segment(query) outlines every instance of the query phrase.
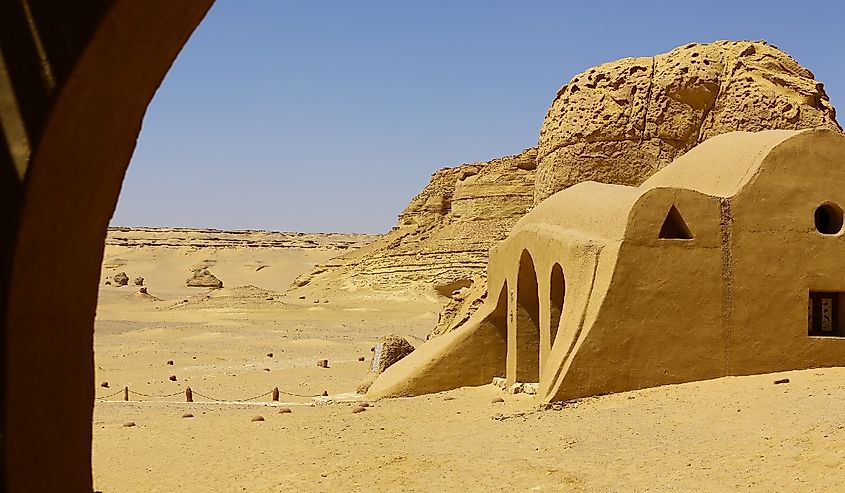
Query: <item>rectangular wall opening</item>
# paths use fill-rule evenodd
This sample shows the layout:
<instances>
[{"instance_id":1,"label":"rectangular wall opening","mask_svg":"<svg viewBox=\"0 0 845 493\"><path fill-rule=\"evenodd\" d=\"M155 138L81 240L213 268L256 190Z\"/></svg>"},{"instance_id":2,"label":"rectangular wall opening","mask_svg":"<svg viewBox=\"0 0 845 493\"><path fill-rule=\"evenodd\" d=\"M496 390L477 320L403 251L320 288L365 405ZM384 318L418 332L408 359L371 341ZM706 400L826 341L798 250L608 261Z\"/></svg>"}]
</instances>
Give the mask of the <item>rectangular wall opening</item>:
<instances>
[{"instance_id":1,"label":"rectangular wall opening","mask_svg":"<svg viewBox=\"0 0 845 493\"><path fill-rule=\"evenodd\" d=\"M812 291L809 293L808 312L808 336L845 337L845 331L840 314L840 308L843 292L818 292Z\"/></svg>"}]
</instances>

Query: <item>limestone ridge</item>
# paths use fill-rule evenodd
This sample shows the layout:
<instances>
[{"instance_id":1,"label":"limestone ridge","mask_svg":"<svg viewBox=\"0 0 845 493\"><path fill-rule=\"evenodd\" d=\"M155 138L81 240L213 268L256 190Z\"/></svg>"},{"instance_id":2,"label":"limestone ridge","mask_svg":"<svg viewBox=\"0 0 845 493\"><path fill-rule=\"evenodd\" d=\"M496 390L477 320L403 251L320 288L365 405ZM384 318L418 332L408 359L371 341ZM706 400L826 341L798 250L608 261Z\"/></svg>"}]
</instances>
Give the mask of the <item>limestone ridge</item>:
<instances>
[{"instance_id":1,"label":"limestone ridge","mask_svg":"<svg viewBox=\"0 0 845 493\"><path fill-rule=\"evenodd\" d=\"M105 242L106 246L136 247L181 247L204 248L290 248L313 249L353 249L358 248L376 239L378 235L337 233L309 233L250 230L227 231L217 229L129 227L109 227Z\"/></svg>"},{"instance_id":2,"label":"limestone ridge","mask_svg":"<svg viewBox=\"0 0 845 493\"><path fill-rule=\"evenodd\" d=\"M764 41L719 41L708 44L690 44L653 57L628 58L600 65L577 75L559 90L545 117L539 140L535 203L567 187L586 180L635 186L705 139L731 131L819 128L842 130L835 118L835 111L821 83L790 56Z\"/></svg>"},{"instance_id":3,"label":"limestone ridge","mask_svg":"<svg viewBox=\"0 0 845 493\"><path fill-rule=\"evenodd\" d=\"M415 291L434 288L448 297L455 290L472 284L473 280L484 273L490 248L505 237L515 222L527 212L533 203L536 148L530 148L517 155L441 169L434 173L429 183L409 204L399 216L397 225L387 234L368 245L317 267L294 282L294 288L306 287L310 290L346 289L405 290Z\"/></svg>"}]
</instances>

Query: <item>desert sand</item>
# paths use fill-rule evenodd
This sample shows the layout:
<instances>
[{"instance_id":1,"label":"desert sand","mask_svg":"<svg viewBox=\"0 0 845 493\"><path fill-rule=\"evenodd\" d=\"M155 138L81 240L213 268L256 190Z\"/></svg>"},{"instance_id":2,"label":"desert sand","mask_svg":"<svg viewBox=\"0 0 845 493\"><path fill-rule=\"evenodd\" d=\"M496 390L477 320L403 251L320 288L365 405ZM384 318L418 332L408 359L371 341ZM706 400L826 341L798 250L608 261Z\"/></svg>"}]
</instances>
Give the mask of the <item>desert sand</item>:
<instances>
[{"instance_id":1,"label":"desert sand","mask_svg":"<svg viewBox=\"0 0 845 493\"><path fill-rule=\"evenodd\" d=\"M381 335L395 333L418 345L435 325L440 307L436 298L382 301L374 294L336 292L334 297L314 299L284 292L284 283L339 252L330 239L315 237L320 247L293 245L287 247L154 245L146 241L131 245L114 241L112 232L105 256L103 279L118 271L145 278L147 297L131 281L127 287L102 284L95 336L97 399L94 418L93 469L97 492L187 491L680 491L841 491L845 486L845 427L837 415L845 400L845 369L825 369L722 379L602 396L542 408L528 395L507 395L491 384L431 395L373 402L364 412L352 413L352 405L365 400L354 391L369 370L372 346ZM196 262L205 262L224 283L223 289L186 288L185 281ZM279 403L266 394L276 386L282 392ZM194 389L194 403L185 402L184 389ZM129 403L122 400L124 386L131 390ZM316 366L319 359L329 359L328 369ZM233 401L262 396L247 403Z\"/></svg>"}]
</instances>

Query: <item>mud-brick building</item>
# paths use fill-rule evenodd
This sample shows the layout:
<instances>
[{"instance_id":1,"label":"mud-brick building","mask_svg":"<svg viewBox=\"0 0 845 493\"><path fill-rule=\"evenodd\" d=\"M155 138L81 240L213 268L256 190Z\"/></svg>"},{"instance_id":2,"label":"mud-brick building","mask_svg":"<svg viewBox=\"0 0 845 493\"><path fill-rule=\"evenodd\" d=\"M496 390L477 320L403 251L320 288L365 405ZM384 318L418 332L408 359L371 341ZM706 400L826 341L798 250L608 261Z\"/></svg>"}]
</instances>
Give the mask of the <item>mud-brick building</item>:
<instances>
[{"instance_id":1,"label":"mud-brick building","mask_svg":"<svg viewBox=\"0 0 845 493\"><path fill-rule=\"evenodd\" d=\"M845 203L845 136L832 130L727 133L706 141L636 187L583 182L549 197L523 218L491 254L487 303L465 327L433 341L387 371L370 389L373 396L414 394L489 382L494 376L505 376L508 384L538 381L540 398L551 401L727 376L845 365L845 300L845 238L843 234L843 207Z\"/></svg>"}]
</instances>

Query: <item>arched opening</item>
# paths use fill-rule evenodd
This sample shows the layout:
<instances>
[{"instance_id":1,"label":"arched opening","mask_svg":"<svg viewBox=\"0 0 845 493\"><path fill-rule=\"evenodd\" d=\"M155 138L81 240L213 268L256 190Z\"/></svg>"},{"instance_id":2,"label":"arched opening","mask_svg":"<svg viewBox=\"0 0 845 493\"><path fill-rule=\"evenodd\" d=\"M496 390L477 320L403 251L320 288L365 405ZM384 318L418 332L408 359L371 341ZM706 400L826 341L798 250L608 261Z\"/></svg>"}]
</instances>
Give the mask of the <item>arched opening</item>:
<instances>
[{"instance_id":1,"label":"arched opening","mask_svg":"<svg viewBox=\"0 0 845 493\"><path fill-rule=\"evenodd\" d=\"M538 283L533 259L526 249L521 253L517 282L515 328L515 377L517 382L539 382L540 326L540 311L539 304Z\"/></svg>"},{"instance_id":2,"label":"arched opening","mask_svg":"<svg viewBox=\"0 0 845 493\"><path fill-rule=\"evenodd\" d=\"M566 290L564 273L559 263L554 264L550 278L550 335L549 348L553 347L558 330L564 306L565 290Z\"/></svg>"}]
</instances>

